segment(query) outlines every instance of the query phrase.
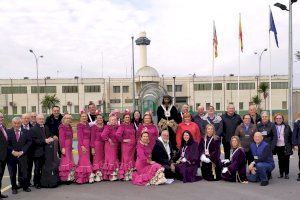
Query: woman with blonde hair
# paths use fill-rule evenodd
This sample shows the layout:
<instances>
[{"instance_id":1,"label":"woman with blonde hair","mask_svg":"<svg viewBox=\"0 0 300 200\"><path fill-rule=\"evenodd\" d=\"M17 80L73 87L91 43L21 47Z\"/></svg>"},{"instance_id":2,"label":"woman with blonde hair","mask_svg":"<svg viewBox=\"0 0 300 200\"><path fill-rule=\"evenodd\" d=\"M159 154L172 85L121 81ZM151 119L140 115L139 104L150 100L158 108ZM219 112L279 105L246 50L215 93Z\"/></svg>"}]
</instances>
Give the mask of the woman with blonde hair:
<instances>
[{"instance_id":1,"label":"woman with blonde hair","mask_svg":"<svg viewBox=\"0 0 300 200\"><path fill-rule=\"evenodd\" d=\"M220 180L221 176L221 169L220 150L220 146L221 142L219 137L216 134L215 128L212 124L208 124L206 127L205 131L206 133L203 140L200 142L199 147L199 153L201 162L201 166L202 176L205 180L212 181L216 181Z\"/></svg>"},{"instance_id":2,"label":"woman with blonde hair","mask_svg":"<svg viewBox=\"0 0 300 200\"><path fill-rule=\"evenodd\" d=\"M245 183L247 182L246 169L246 163L247 165L246 156L244 150L241 145L241 142L238 136L232 136L231 140L230 144L231 142L232 153L230 157L230 160L226 159L222 161L223 168L221 176L223 180L231 182L238 182Z\"/></svg>"}]
</instances>

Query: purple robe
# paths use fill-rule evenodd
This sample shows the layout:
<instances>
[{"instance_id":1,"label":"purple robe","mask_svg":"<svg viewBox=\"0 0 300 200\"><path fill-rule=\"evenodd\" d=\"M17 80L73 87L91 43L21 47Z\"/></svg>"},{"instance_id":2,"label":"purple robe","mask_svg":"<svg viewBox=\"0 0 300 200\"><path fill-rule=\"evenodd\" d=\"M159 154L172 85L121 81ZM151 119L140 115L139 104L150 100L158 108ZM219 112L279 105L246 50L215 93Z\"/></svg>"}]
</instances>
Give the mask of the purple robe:
<instances>
[{"instance_id":1,"label":"purple robe","mask_svg":"<svg viewBox=\"0 0 300 200\"><path fill-rule=\"evenodd\" d=\"M175 172L184 183L189 182L194 182L198 181L202 179L200 176L197 176L197 171L199 164L199 157L198 144L195 142L193 142L186 148L184 156L188 162L180 163L175 165ZM183 148L181 148L178 155L181 157Z\"/></svg>"},{"instance_id":2,"label":"purple robe","mask_svg":"<svg viewBox=\"0 0 300 200\"><path fill-rule=\"evenodd\" d=\"M146 124L140 124L136 135L137 141L140 141L141 134L144 129L147 129L147 131L149 135L149 145L153 150L153 148L155 144L156 140L159 136L158 130L156 125L154 124L144 125Z\"/></svg>"},{"instance_id":3,"label":"purple robe","mask_svg":"<svg viewBox=\"0 0 300 200\"><path fill-rule=\"evenodd\" d=\"M105 153L104 149L105 145L105 141L102 139L101 135L104 129L104 125L103 127L98 127L97 125L93 125L91 128L91 147L94 148L95 152L95 154L93 157L93 170L96 174L97 171L100 171L102 174L102 168L104 163L105 157Z\"/></svg>"},{"instance_id":4,"label":"purple robe","mask_svg":"<svg viewBox=\"0 0 300 200\"><path fill-rule=\"evenodd\" d=\"M152 147L148 144L149 145L145 145L140 142L138 142L137 147L137 158L135 166L137 171L132 174L132 183L135 185L145 185L149 184L150 180L154 177L155 177L157 171L161 169L162 167L159 163L150 164L147 162L151 157Z\"/></svg>"},{"instance_id":5,"label":"purple robe","mask_svg":"<svg viewBox=\"0 0 300 200\"><path fill-rule=\"evenodd\" d=\"M69 176L72 170L74 170L75 166L73 157L72 152L72 151L73 131L71 126L70 125L66 125L62 124L59 126L59 141L60 147L65 149L65 154L63 155L62 153L59 166L59 176L61 181L68 181Z\"/></svg>"},{"instance_id":6,"label":"purple robe","mask_svg":"<svg viewBox=\"0 0 300 200\"><path fill-rule=\"evenodd\" d=\"M113 178L117 176L117 171L119 167L118 152L119 141L118 140L116 134L118 127L118 125L106 125L101 135L102 138L105 142L105 158L103 168L103 179L106 180L113 180L115 179ZM113 142L111 143L109 142L109 138Z\"/></svg>"},{"instance_id":7,"label":"purple robe","mask_svg":"<svg viewBox=\"0 0 300 200\"><path fill-rule=\"evenodd\" d=\"M207 158L208 158L212 161L209 163L201 162L201 166L202 176L205 180L211 181L215 181L220 180L221 176L221 169L220 150L220 138L214 139L213 138L209 146L208 146L209 140L210 142L210 137L207 137L206 147L205 146L205 138L202 140L201 141L199 145L199 148L200 158L202 154L205 154L205 148L207 148L208 147L208 153Z\"/></svg>"},{"instance_id":8,"label":"purple robe","mask_svg":"<svg viewBox=\"0 0 300 200\"><path fill-rule=\"evenodd\" d=\"M230 164L228 166L228 170L226 173L222 173L222 175L221 175L223 180L233 182L242 182L247 181L246 170L246 156L243 148L240 148L235 151L234 150L230 160Z\"/></svg>"},{"instance_id":9,"label":"purple robe","mask_svg":"<svg viewBox=\"0 0 300 200\"><path fill-rule=\"evenodd\" d=\"M88 183L89 181L90 174L92 173L92 165L90 161L90 144L91 134L91 130L88 123L84 124L82 123L78 123L77 126L77 133L78 147L78 151L79 157L78 164L76 168L75 178L77 183L81 184L84 183ZM88 150L85 152L83 152L81 147L83 146Z\"/></svg>"},{"instance_id":10,"label":"purple robe","mask_svg":"<svg viewBox=\"0 0 300 200\"><path fill-rule=\"evenodd\" d=\"M122 123L119 127L116 133L117 139L118 137L119 142L121 142L121 161L119 171L119 177L120 179L124 179L126 174L130 171L133 171L135 164L134 158L135 154L136 146L136 137L135 130L133 124L126 124ZM130 139L130 142L123 142L124 139Z\"/></svg>"}]
</instances>

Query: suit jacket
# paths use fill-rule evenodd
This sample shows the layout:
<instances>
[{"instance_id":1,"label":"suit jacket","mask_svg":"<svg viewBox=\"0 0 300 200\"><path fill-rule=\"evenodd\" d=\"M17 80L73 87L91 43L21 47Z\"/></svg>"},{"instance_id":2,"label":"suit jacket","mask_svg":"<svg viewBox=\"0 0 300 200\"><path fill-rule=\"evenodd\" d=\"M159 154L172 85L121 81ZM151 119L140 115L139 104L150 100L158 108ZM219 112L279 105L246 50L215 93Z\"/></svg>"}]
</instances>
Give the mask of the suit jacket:
<instances>
[{"instance_id":1,"label":"suit jacket","mask_svg":"<svg viewBox=\"0 0 300 200\"><path fill-rule=\"evenodd\" d=\"M0 128L0 161L5 161L7 157L7 154L8 142L5 137ZM7 132L6 128L3 125L3 129Z\"/></svg>"},{"instance_id":2,"label":"suit jacket","mask_svg":"<svg viewBox=\"0 0 300 200\"><path fill-rule=\"evenodd\" d=\"M45 140L46 139L50 137L53 137L53 135L50 131L48 126L44 125L45 133L43 133L41 128L39 124L36 124L35 126L30 129L32 130L30 130L33 143L31 148L32 152L32 157L36 158L44 156L46 143Z\"/></svg>"},{"instance_id":3,"label":"suit jacket","mask_svg":"<svg viewBox=\"0 0 300 200\"><path fill-rule=\"evenodd\" d=\"M152 151L152 160L164 166L166 169L170 168L171 163L174 155L173 154L173 149L170 142L169 141L170 153L170 160L166 150L165 149L163 143L158 139L157 139L154 147Z\"/></svg>"},{"instance_id":4,"label":"suit jacket","mask_svg":"<svg viewBox=\"0 0 300 200\"><path fill-rule=\"evenodd\" d=\"M29 131L25 130L21 130L20 135L19 141L16 140L16 137L15 132L13 128L7 130L8 140L8 156L13 158L12 151L23 151L23 156L27 155L27 152L29 148L32 143L31 136L30 138Z\"/></svg>"}]
</instances>

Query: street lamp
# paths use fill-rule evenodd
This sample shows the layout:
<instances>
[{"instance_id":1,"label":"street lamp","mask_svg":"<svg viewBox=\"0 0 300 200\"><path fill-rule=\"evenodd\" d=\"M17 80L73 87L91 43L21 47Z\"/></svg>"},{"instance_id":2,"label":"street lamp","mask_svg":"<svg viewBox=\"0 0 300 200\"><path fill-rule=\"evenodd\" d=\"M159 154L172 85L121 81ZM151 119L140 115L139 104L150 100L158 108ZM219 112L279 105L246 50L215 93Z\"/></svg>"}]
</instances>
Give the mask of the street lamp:
<instances>
[{"instance_id":1,"label":"street lamp","mask_svg":"<svg viewBox=\"0 0 300 200\"><path fill-rule=\"evenodd\" d=\"M287 6L283 4L279 3L275 3L274 6L278 7L282 10L288 11L289 13L289 27L288 25L289 32L288 36L289 40L288 47L288 86L289 90L288 107L288 118L289 124L292 128L293 125L292 123L293 111L292 105L293 91L293 48L292 44L293 40L292 27L292 4L298 1L296 0L289 0L289 7L287 10Z\"/></svg>"},{"instance_id":2,"label":"street lamp","mask_svg":"<svg viewBox=\"0 0 300 200\"><path fill-rule=\"evenodd\" d=\"M31 49L28 51L33 54L35 58L36 67L37 77L36 79L37 83L37 110L39 114L39 100L40 92L38 79L39 77L39 73L38 69L39 71L39 66L38 62L39 58L43 58L43 55L38 55Z\"/></svg>"},{"instance_id":3,"label":"street lamp","mask_svg":"<svg viewBox=\"0 0 300 200\"><path fill-rule=\"evenodd\" d=\"M173 105L175 105L176 101L176 93L175 89L176 87L175 82L176 76L173 76L173 98L174 100Z\"/></svg>"},{"instance_id":4,"label":"street lamp","mask_svg":"<svg viewBox=\"0 0 300 200\"><path fill-rule=\"evenodd\" d=\"M264 51L263 49L259 55L259 84L260 84L261 70L261 62L263 53L267 51L269 49L265 48ZM258 55L258 52L254 52L254 54Z\"/></svg>"}]
</instances>

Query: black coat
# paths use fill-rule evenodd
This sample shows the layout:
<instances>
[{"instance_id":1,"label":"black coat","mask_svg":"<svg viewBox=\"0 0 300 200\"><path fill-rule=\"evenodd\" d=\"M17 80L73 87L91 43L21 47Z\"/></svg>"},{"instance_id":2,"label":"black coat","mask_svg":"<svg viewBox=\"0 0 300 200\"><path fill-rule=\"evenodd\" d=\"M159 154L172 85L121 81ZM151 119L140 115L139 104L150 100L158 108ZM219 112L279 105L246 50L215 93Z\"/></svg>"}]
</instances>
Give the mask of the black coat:
<instances>
[{"instance_id":1,"label":"black coat","mask_svg":"<svg viewBox=\"0 0 300 200\"><path fill-rule=\"evenodd\" d=\"M5 161L7 157L7 154L8 142L5 137L0 128L0 161ZM3 125L3 129L7 132L5 127Z\"/></svg>"},{"instance_id":2,"label":"black coat","mask_svg":"<svg viewBox=\"0 0 300 200\"><path fill-rule=\"evenodd\" d=\"M300 146L300 119L299 119L295 121L294 124L293 134L292 138L292 142L294 146Z\"/></svg>"},{"instance_id":3,"label":"black coat","mask_svg":"<svg viewBox=\"0 0 300 200\"><path fill-rule=\"evenodd\" d=\"M164 108L163 110L162 105L160 105L157 109L157 123L159 123L161 119L167 119L166 115L165 117ZM172 106L171 110L170 111L170 117L168 117L168 120L173 120L177 123L178 123L178 119L177 110L175 106ZM171 106L170 104L169 108Z\"/></svg>"},{"instance_id":4,"label":"black coat","mask_svg":"<svg viewBox=\"0 0 300 200\"><path fill-rule=\"evenodd\" d=\"M264 124L261 122L257 124L257 130L263 134L264 141L266 141L271 147L272 151L274 150L277 143L277 133L275 125L273 122L268 121L266 124ZM264 132L265 130L267 134L265 135L264 136Z\"/></svg>"},{"instance_id":5,"label":"black coat","mask_svg":"<svg viewBox=\"0 0 300 200\"><path fill-rule=\"evenodd\" d=\"M254 122L254 120L252 116L250 116L251 118L251 122L252 124L259 124L257 123L261 122L261 116L260 115L256 113L256 116L255 123Z\"/></svg>"},{"instance_id":6,"label":"black coat","mask_svg":"<svg viewBox=\"0 0 300 200\"><path fill-rule=\"evenodd\" d=\"M226 142L230 142L232 136L235 135L236 128L242 123L242 119L241 119L240 115L239 115L235 113L231 116L226 113L221 116L222 119L223 135L222 135Z\"/></svg>"},{"instance_id":7,"label":"black coat","mask_svg":"<svg viewBox=\"0 0 300 200\"><path fill-rule=\"evenodd\" d=\"M162 142L158 139L157 139L152 151L152 160L164 166L165 169L170 169L170 166L172 162L173 154L173 150L170 142L169 141L170 151L170 160Z\"/></svg>"},{"instance_id":8,"label":"black coat","mask_svg":"<svg viewBox=\"0 0 300 200\"><path fill-rule=\"evenodd\" d=\"M292 131L289 125L285 124L284 123L285 127L284 132L285 150L285 154L287 155L291 155L293 154L292 147Z\"/></svg>"},{"instance_id":9,"label":"black coat","mask_svg":"<svg viewBox=\"0 0 300 200\"><path fill-rule=\"evenodd\" d=\"M46 139L53 136L53 135L50 131L48 126L45 125L44 127L45 129L45 134L43 133L41 128L39 124L36 124L35 126L31 128L31 135L33 143L32 146L32 155L35 159L36 158L44 156L46 143L45 140Z\"/></svg>"},{"instance_id":10,"label":"black coat","mask_svg":"<svg viewBox=\"0 0 300 200\"><path fill-rule=\"evenodd\" d=\"M13 128L7 130L8 140L8 156L13 158L12 151L23 151L23 156L27 155L27 152L31 145L32 144L32 140L30 136L29 131L25 130L21 130L19 141L16 140L16 136Z\"/></svg>"},{"instance_id":11,"label":"black coat","mask_svg":"<svg viewBox=\"0 0 300 200\"><path fill-rule=\"evenodd\" d=\"M57 136L58 138L59 136L59 128L58 130L60 123L61 125L61 121L63 117L61 114L59 115L58 119L55 119L53 114L52 114L46 118L45 125L49 127L51 133Z\"/></svg>"}]
</instances>

